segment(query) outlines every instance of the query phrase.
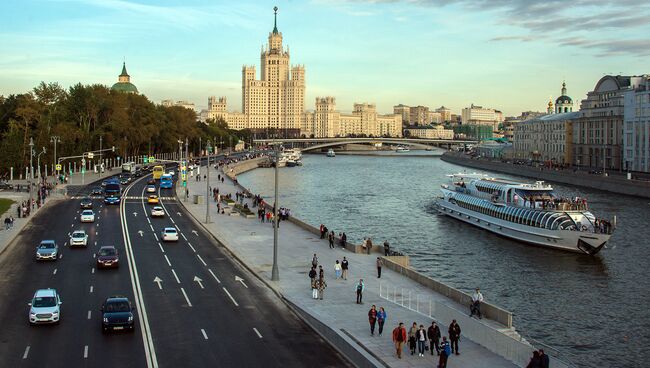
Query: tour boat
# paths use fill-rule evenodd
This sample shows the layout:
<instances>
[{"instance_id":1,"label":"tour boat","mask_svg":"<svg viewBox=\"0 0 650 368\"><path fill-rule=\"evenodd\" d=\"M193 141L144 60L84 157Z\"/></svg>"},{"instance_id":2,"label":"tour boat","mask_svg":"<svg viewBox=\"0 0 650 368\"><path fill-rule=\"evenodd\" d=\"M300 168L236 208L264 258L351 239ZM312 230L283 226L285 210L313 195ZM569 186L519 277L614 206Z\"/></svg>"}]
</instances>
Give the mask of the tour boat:
<instances>
[{"instance_id":1,"label":"tour boat","mask_svg":"<svg viewBox=\"0 0 650 368\"><path fill-rule=\"evenodd\" d=\"M450 174L451 184L441 186L442 196L436 199L436 206L439 213L458 219L502 236L530 244L562 250L595 255L605 246L615 228L616 217L612 223L604 219L597 218L589 211L586 200L582 198L561 198L555 195L551 186L541 181L530 184L501 179L496 179L483 174L471 173Z\"/></svg>"},{"instance_id":2,"label":"tour boat","mask_svg":"<svg viewBox=\"0 0 650 368\"><path fill-rule=\"evenodd\" d=\"M404 146L399 146L396 148L396 152L400 153L409 152L410 152L410 149L408 147Z\"/></svg>"},{"instance_id":3,"label":"tour boat","mask_svg":"<svg viewBox=\"0 0 650 368\"><path fill-rule=\"evenodd\" d=\"M327 153L327 157L335 157L336 155L334 150L330 148Z\"/></svg>"}]
</instances>

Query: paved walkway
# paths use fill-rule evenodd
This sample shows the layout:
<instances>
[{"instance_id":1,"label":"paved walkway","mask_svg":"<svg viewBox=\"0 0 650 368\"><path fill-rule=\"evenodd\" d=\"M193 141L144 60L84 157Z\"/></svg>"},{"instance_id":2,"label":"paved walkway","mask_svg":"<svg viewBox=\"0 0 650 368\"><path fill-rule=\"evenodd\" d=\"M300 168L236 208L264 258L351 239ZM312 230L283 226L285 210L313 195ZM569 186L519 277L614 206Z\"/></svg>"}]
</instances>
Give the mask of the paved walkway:
<instances>
[{"instance_id":1,"label":"paved walkway","mask_svg":"<svg viewBox=\"0 0 650 368\"><path fill-rule=\"evenodd\" d=\"M339 248L329 249L327 241L289 222L281 222L279 230L279 249L278 253L280 281L276 284L270 281L271 275L273 243L273 229L271 224L236 216L217 214L216 205L213 200L210 204L212 222L206 226L220 241L268 283L275 284L276 289L287 299L341 335L343 329L364 347L354 347L360 351L369 351L389 367L436 367L438 359L426 352L424 357L410 356L407 346L401 360L397 359L391 339L391 332L398 322L404 322L408 329L414 321L427 327L432 323L428 316L398 305L380 296L380 279L383 297L387 294L392 300L391 291L404 289L412 291L414 300L416 294L420 295L419 300L445 300L445 304L464 312L466 307L459 306L415 282L384 267L381 279L377 278L375 265L376 255L355 254ZM460 346L461 355L449 357L449 367L516 367L513 363L466 339L461 339ZM314 252L318 255L319 261L323 266L327 287L322 301L312 299L308 273ZM367 313L372 304L384 307L388 315L383 336L371 336L368 322ZM350 266L348 280L336 280L334 274L335 260L341 260L344 256L349 260ZM206 204L197 205L181 199L182 203L198 221L205 222ZM360 305L355 303L355 284L360 278L364 279L366 287L363 297L364 303ZM190 197L194 194L206 194L206 183L189 180L188 185ZM217 185L222 194L232 193L234 199L237 189L227 177L225 183ZM216 179L219 172L211 168L210 177ZM441 327L442 336L447 335L447 325ZM178 186L179 198L183 198L183 188ZM428 310L427 306L420 304L419 310ZM252 208L250 201L249 205L255 214L258 208ZM414 310L416 301L412 300Z\"/></svg>"}]
</instances>

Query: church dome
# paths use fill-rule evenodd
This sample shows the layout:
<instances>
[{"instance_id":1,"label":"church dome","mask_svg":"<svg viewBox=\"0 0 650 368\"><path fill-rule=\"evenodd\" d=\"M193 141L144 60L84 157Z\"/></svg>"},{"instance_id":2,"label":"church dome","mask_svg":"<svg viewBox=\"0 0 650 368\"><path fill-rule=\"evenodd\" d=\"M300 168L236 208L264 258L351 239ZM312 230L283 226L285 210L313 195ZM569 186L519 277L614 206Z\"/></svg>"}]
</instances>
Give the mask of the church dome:
<instances>
[{"instance_id":1,"label":"church dome","mask_svg":"<svg viewBox=\"0 0 650 368\"><path fill-rule=\"evenodd\" d=\"M112 92L113 91L128 93L133 93L137 94L138 92L137 87L133 84L129 82L116 82L111 88Z\"/></svg>"},{"instance_id":2,"label":"church dome","mask_svg":"<svg viewBox=\"0 0 650 368\"><path fill-rule=\"evenodd\" d=\"M572 104L572 100L569 96L563 95L556 99L556 105L559 104Z\"/></svg>"}]
</instances>

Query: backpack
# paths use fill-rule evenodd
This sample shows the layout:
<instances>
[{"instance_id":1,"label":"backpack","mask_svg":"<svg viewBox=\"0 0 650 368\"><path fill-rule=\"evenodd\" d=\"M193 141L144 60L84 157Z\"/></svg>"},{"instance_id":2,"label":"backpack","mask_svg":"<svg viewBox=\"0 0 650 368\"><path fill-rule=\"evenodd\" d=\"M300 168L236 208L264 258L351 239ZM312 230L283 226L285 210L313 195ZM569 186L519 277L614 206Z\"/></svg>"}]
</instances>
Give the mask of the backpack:
<instances>
[{"instance_id":1,"label":"backpack","mask_svg":"<svg viewBox=\"0 0 650 368\"><path fill-rule=\"evenodd\" d=\"M451 348L449 343L446 343L444 349L445 353L447 356L451 356L452 354Z\"/></svg>"}]
</instances>

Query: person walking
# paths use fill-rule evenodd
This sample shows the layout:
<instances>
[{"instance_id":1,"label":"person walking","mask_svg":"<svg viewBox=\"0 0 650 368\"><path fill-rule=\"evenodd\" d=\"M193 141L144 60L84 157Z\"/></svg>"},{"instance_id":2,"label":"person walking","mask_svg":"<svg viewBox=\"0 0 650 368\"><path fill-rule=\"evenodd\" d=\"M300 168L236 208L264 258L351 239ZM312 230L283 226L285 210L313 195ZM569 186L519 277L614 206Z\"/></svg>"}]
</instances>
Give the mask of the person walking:
<instances>
[{"instance_id":1,"label":"person walking","mask_svg":"<svg viewBox=\"0 0 650 368\"><path fill-rule=\"evenodd\" d=\"M311 288L313 289L315 286L316 277L317 273L315 267L312 266L311 270L309 271L310 283Z\"/></svg>"},{"instance_id":2,"label":"person walking","mask_svg":"<svg viewBox=\"0 0 650 368\"><path fill-rule=\"evenodd\" d=\"M533 355L530 360L529 362L526 366L526 368L541 368L541 362L540 358L539 353L538 351L533 351Z\"/></svg>"},{"instance_id":3,"label":"person walking","mask_svg":"<svg viewBox=\"0 0 650 368\"><path fill-rule=\"evenodd\" d=\"M480 320L481 319L482 319L481 309L481 305L484 299L483 296L480 291L477 287L475 292L472 296L472 304L470 307L470 317L471 317L476 314Z\"/></svg>"},{"instance_id":4,"label":"person walking","mask_svg":"<svg viewBox=\"0 0 650 368\"><path fill-rule=\"evenodd\" d=\"M342 276L344 280L347 280L348 270L349 264L347 259L345 258L347 257L343 257L343 259L341 263L342 272Z\"/></svg>"},{"instance_id":5,"label":"person walking","mask_svg":"<svg viewBox=\"0 0 650 368\"><path fill-rule=\"evenodd\" d=\"M367 254L370 255L371 251L373 246L371 238L368 238L366 244L367 246L366 251L367 249Z\"/></svg>"},{"instance_id":6,"label":"person walking","mask_svg":"<svg viewBox=\"0 0 650 368\"><path fill-rule=\"evenodd\" d=\"M374 335L375 326L377 321L377 312L376 307L377 306L373 305L372 306L368 313L368 318L370 326L371 335Z\"/></svg>"},{"instance_id":7,"label":"person walking","mask_svg":"<svg viewBox=\"0 0 650 368\"><path fill-rule=\"evenodd\" d=\"M380 337L383 333L383 329L384 325L387 315L383 307L380 307L377 313L378 333Z\"/></svg>"},{"instance_id":8,"label":"person walking","mask_svg":"<svg viewBox=\"0 0 650 368\"><path fill-rule=\"evenodd\" d=\"M459 348L458 344L460 339L461 331L461 329L459 325L455 319L453 319L451 324L450 325L448 330L449 338L451 342L451 351L453 355L454 351L456 355L459 355Z\"/></svg>"},{"instance_id":9,"label":"person walking","mask_svg":"<svg viewBox=\"0 0 650 368\"><path fill-rule=\"evenodd\" d=\"M401 360L402 354L402 349L405 342L407 338L406 329L405 330L404 325L401 321L398 326L393 330L392 335L392 339L395 345L397 357Z\"/></svg>"},{"instance_id":10,"label":"person walking","mask_svg":"<svg viewBox=\"0 0 650 368\"><path fill-rule=\"evenodd\" d=\"M363 291L365 287L364 282L363 284L363 279L360 279L358 283L355 285L356 295L356 303L359 304L363 304L362 301Z\"/></svg>"},{"instance_id":11,"label":"person walking","mask_svg":"<svg viewBox=\"0 0 650 368\"><path fill-rule=\"evenodd\" d=\"M316 253L314 253L312 260L312 267L316 268L318 265L318 258Z\"/></svg>"},{"instance_id":12,"label":"person walking","mask_svg":"<svg viewBox=\"0 0 650 368\"><path fill-rule=\"evenodd\" d=\"M411 354L412 355L414 355L416 350L417 340L417 336L418 328L416 322L414 322L409 330L409 335L408 333L409 339L409 346Z\"/></svg>"},{"instance_id":13,"label":"person walking","mask_svg":"<svg viewBox=\"0 0 650 368\"><path fill-rule=\"evenodd\" d=\"M430 342L430 347L431 355L434 355L434 349L439 356L440 354L440 346L439 348L441 334L440 330L435 321L433 321L431 325L428 329L427 332L427 336Z\"/></svg>"},{"instance_id":14,"label":"person walking","mask_svg":"<svg viewBox=\"0 0 650 368\"><path fill-rule=\"evenodd\" d=\"M340 237L341 247L344 248L346 247L347 237L347 235L343 232Z\"/></svg>"},{"instance_id":15,"label":"person walking","mask_svg":"<svg viewBox=\"0 0 650 368\"><path fill-rule=\"evenodd\" d=\"M384 254L385 256L389 256L390 252L390 245L388 241L389 240L385 240L383 244L384 248Z\"/></svg>"},{"instance_id":16,"label":"person walking","mask_svg":"<svg viewBox=\"0 0 650 368\"><path fill-rule=\"evenodd\" d=\"M335 236L334 231L331 231L328 235L329 248L332 249L334 249L334 240Z\"/></svg>"},{"instance_id":17,"label":"person walking","mask_svg":"<svg viewBox=\"0 0 650 368\"><path fill-rule=\"evenodd\" d=\"M442 341L439 348L440 352L440 356L439 361L438 368L446 368L447 366L447 362L448 358L452 353L451 348L446 336L442 336Z\"/></svg>"},{"instance_id":18,"label":"person walking","mask_svg":"<svg viewBox=\"0 0 650 368\"><path fill-rule=\"evenodd\" d=\"M314 279L312 283L312 297L313 299L317 299L318 297L318 280Z\"/></svg>"},{"instance_id":19,"label":"person walking","mask_svg":"<svg viewBox=\"0 0 650 368\"><path fill-rule=\"evenodd\" d=\"M341 265L339 262L339 260L336 260L335 265L335 273L336 279L340 279L341 278L342 268L341 270Z\"/></svg>"},{"instance_id":20,"label":"person walking","mask_svg":"<svg viewBox=\"0 0 650 368\"><path fill-rule=\"evenodd\" d=\"M424 357L425 348L427 340L427 331L425 330L423 325L421 324L418 330L416 335L418 348L418 352L420 357Z\"/></svg>"},{"instance_id":21,"label":"person walking","mask_svg":"<svg viewBox=\"0 0 650 368\"><path fill-rule=\"evenodd\" d=\"M550 363L548 354L547 356L542 348L539 350L540 368L549 368Z\"/></svg>"},{"instance_id":22,"label":"person walking","mask_svg":"<svg viewBox=\"0 0 650 368\"><path fill-rule=\"evenodd\" d=\"M317 285L318 291L318 297L321 299L319 300L323 300L324 291L327 286L327 284L324 279L324 277L320 277L317 283L319 284Z\"/></svg>"},{"instance_id":23,"label":"person walking","mask_svg":"<svg viewBox=\"0 0 650 368\"><path fill-rule=\"evenodd\" d=\"M324 225L322 224L320 224L320 229L319 227L320 235L320 239L323 239L324 237Z\"/></svg>"},{"instance_id":24,"label":"person walking","mask_svg":"<svg viewBox=\"0 0 650 368\"><path fill-rule=\"evenodd\" d=\"M324 276L324 271L322 265L319 265L319 278L323 278Z\"/></svg>"},{"instance_id":25,"label":"person walking","mask_svg":"<svg viewBox=\"0 0 650 368\"><path fill-rule=\"evenodd\" d=\"M383 260L379 257L378 256L376 261L377 273L377 278L381 278L381 273L383 264Z\"/></svg>"}]
</instances>

